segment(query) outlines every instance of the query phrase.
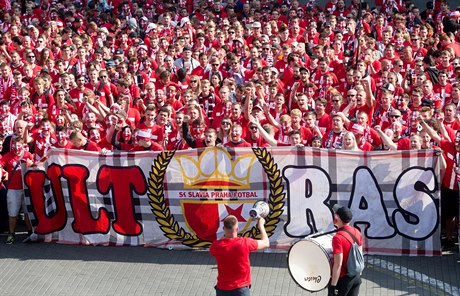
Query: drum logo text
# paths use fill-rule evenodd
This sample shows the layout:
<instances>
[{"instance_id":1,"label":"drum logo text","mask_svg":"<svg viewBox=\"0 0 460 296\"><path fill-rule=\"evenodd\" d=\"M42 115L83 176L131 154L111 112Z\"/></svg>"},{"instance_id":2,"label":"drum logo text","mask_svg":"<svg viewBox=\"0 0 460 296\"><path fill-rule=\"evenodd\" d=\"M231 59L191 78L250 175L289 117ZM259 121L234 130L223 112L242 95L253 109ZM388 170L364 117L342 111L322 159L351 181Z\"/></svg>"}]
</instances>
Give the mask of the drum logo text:
<instances>
[{"instance_id":1,"label":"drum logo text","mask_svg":"<svg viewBox=\"0 0 460 296\"><path fill-rule=\"evenodd\" d=\"M316 276L309 276L304 278L305 281L307 282L311 282L320 283L322 278L321 277L320 275Z\"/></svg>"}]
</instances>

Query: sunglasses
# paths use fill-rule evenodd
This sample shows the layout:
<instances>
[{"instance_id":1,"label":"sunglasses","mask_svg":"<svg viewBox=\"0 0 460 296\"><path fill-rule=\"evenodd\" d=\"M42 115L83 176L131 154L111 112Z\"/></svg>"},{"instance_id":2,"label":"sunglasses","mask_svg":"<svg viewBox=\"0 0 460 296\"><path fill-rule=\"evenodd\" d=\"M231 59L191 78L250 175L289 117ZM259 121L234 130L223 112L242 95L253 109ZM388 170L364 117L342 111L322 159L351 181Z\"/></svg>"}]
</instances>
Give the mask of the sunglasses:
<instances>
[{"instance_id":1,"label":"sunglasses","mask_svg":"<svg viewBox=\"0 0 460 296\"><path fill-rule=\"evenodd\" d=\"M189 82L193 83L197 83L199 81L195 80L192 80Z\"/></svg>"},{"instance_id":2,"label":"sunglasses","mask_svg":"<svg viewBox=\"0 0 460 296\"><path fill-rule=\"evenodd\" d=\"M257 130L257 126L250 126L250 128L249 126L250 130Z\"/></svg>"},{"instance_id":3,"label":"sunglasses","mask_svg":"<svg viewBox=\"0 0 460 296\"><path fill-rule=\"evenodd\" d=\"M396 115L392 115L389 117L394 118L399 118L402 116Z\"/></svg>"},{"instance_id":4,"label":"sunglasses","mask_svg":"<svg viewBox=\"0 0 460 296\"><path fill-rule=\"evenodd\" d=\"M230 122L221 122L221 125L231 125Z\"/></svg>"}]
</instances>

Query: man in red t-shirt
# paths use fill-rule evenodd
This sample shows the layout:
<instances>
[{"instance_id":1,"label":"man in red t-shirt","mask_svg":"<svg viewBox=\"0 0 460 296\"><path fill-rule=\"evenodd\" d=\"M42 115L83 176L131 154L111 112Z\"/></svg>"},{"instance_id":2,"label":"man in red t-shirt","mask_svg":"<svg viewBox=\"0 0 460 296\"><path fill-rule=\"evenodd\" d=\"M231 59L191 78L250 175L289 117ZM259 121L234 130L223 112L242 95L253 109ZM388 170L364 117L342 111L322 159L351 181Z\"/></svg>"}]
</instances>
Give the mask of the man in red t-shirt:
<instances>
[{"instance_id":1,"label":"man in red t-shirt","mask_svg":"<svg viewBox=\"0 0 460 296\"><path fill-rule=\"evenodd\" d=\"M241 147L251 147L251 143L246 142L242 136L242 126L236 123L232 126L231 131L230 137L230 141L223 146L228 147L234 147L232 148Z\"/></svg>"},{"instance_id":2,"label":"man in red t-shirt","mask_svg":"<svg viewBox=\"0 0 460 296\"><path fill-rule=\"evenodd\" d=\"M435 142L438 143L443 152L443 156L445 163L444 174L441 186L441 219L446 232L446 236L442 243L443 248L450 248L455 247L455 230L458 225L459 201L459 183L460 173L459 169L460 165L460 131L456 131L454 139L445 138L440 135L448 133L444 125L440 123L441 119L438 119L438 122L440 134L423 120L420 121L422 127Z\"/></svg>"},{"instance_id":3,"label":"man in red t-shirt","mask_svg":"<svg viewBox=\"0 0 460 296\"><path fill-rule=\"evenodd\" d=\"M70 134L69 138L72 144L72 149L81 150L92 151L97 152L101 152L101 148L95 143L89 140L79 131L74 131Z\"/></svg>"},{"instance_id":4,"label":"man in red t-shirt","mask_svg":"<svg viewBox=\"0 0 460 296\"><path fill-rule=\"evenodd\" d=\"M362 251L362 238L361 233L357 229L350 225L352 218L352 212L348 207L336 205L334 207L334 225L336 225L339 230L332 239L332 249L334 261L332 269L332 274L330 284L328 288L329 292L328 295L349 295L351 296L359 294L359 288L361 284L361 278L359 274L352 277L347 276L347 266L348 256L352 245L355 241L352 236L355 238L359 246L361 253Z\"/></svg>"},{"instance_id":5,"label":"man in red t-shirt","mask_svg":"<svg viewBox=\"0 0 460 296\"><path fill-rule=\"evenodd\" d=\"M218 271L216 290L216 295L231 295L250 295L249 289L251 285L250 274L250 266L249 255L251 251L264 249L269 247L269 240L264 226L265 222L264 218L258 218L257 225L261 235L261 240L256 240L251 238L241 237L238 236L238 220L234 215L228 215L223 222L224 237L213 242L210 248L210 254L216 258Z\"/></svg>"},{"instance_id":6,"label":"man in red t-shirt","mask_svg":"<svg viewBox=\"0 0 460 296\"><path fill-rule=\"evenodd\" d=\"M14 237L17 218L22 205L24 208L24 194L22 180L21 168L20 163L25 162L27 166L31 166L33 162L33 158L32 154L24 149L24 144L21 138L15 137L11 139L11 151L5 154L0 160L0 175L4 175L4 171L8 173L7 191L7 203L9 226L9 233L6 242L8 244L14 243ZM27 216L25 220L27 226L28 232L31 233L32 228Z\"/></svg>"}]
</instances>

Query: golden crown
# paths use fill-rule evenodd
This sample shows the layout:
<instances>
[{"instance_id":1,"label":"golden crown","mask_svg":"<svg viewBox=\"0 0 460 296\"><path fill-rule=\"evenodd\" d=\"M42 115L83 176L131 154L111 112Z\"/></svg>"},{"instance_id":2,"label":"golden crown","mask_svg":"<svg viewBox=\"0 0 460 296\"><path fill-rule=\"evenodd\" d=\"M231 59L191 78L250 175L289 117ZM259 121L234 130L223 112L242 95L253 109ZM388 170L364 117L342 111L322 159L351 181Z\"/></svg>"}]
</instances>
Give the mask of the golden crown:
<instances>
[{"instance_id":1,"label":"golden crown","mask_svg":"<svg viewBox=\"0 0 460 296\"><path fill-rule=\"evenodd\" d=\"M256 156L252 154L247 154L239 156L232 160L232 156L225 149L217 147L206 148L197 158L186 155L176 157L180 167L184 181L184 189L250 189L250 171Z\"/></svg>"}]
</instances>

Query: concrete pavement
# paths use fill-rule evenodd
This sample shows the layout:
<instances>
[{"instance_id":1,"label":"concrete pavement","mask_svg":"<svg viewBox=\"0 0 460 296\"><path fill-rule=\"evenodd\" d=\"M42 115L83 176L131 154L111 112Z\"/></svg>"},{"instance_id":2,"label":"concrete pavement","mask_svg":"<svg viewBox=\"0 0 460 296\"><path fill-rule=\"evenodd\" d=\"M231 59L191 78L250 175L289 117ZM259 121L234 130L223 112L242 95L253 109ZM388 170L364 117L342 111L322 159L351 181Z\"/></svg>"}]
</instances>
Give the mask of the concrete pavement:
<instances>
[{"instance_id":1,"label":"concrete pavement","mask_svg":"<svg viewBox=\"0 0 460 296\"><path fill-rule=\"evenodd\" d=\"M172 251L141 247L100 247L43 243L5 245L0 243L0 295L180 295L212 295L217 272L213 257L206 251ZM360 295L459 295L460 277L460 262L458 250L440 257L414 257L366 256L367 265L363 275L363 283ZM256 253L251 256L253 286L251 295L327 295L326 290L315 293L311 293L298 287L288 273L286 254L272 253ZM1 235L2 242L7 237Z\"/></svg>"}]
</instances>

